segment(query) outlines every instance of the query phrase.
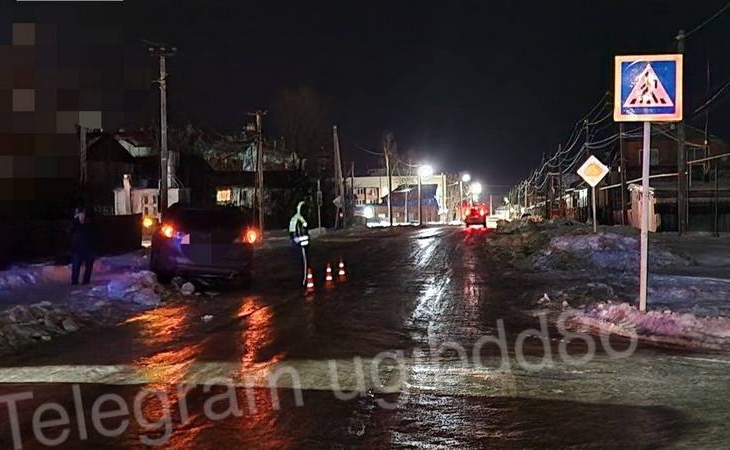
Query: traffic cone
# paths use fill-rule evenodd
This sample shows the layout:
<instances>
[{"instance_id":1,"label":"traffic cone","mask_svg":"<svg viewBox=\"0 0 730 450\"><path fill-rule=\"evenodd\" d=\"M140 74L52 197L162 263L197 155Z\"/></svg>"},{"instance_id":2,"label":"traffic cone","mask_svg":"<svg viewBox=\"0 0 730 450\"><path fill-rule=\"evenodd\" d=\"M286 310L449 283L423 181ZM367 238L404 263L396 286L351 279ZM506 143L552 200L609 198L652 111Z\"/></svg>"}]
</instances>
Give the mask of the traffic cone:
<instances>
[{"instance_id":1,"label":"traffic cone","mask_svg":"<svg viewBox=\"0 0 730 450\"><path fill-rule=\"evenodd\" d=\"M314 280L312 270L313 269L309 268L307 273L306 282L306 293L313 293L314 291Z\"/></svg>"},{"instance_id":2,"label":"traffic cone","mask_svg":"<svg viewBox=\"0 0 730 450\"><path fill-rule=\"evenodd\" d=\"M333 275L332 268L330 263L327 263L326 270L326 282L332 282L333 280Z\"/></svg>"},{"instance_id":3,"label":"traffic cone","mask_svg":"<svg viewBox=\"0 0 730 450\"><path fill-rule=\"evenodd\" d=\"M341 258L340 261L338 265L338 276L341 277L341 278L346 276L345 265L343 260Z\"/></svg>"}]
</instances>

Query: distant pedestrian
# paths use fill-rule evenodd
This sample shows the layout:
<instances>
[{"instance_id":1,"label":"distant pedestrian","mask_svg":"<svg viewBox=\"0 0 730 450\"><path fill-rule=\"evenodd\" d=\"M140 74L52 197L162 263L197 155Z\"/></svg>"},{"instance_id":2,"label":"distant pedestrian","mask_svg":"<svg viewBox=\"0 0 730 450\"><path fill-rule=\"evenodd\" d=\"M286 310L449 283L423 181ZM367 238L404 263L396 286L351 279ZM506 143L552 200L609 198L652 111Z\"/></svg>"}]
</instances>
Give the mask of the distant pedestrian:
<instances>
[{"instance_id":1,"label":"distant pedestrian","mask_svg":"<svg viewBox=\"0 0 730 450\"><path fill-rule=\"evenodd\" d=\"M84 266L83 284L88 284L91 278L94 261L94 239L92 227L86 212L85 208L76 208L71 231L72 272L72 285L77 285L79 280L80 270L82 263Z\"/></svg>"}]
</instances>

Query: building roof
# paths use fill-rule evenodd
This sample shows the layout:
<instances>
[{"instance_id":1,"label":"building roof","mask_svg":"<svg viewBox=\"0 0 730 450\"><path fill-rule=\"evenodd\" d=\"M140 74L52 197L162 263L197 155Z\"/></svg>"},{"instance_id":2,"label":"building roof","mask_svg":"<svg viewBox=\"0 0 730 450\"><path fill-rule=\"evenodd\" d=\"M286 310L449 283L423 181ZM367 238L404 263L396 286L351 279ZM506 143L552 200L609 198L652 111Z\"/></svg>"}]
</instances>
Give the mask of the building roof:
<instances>
[{"instance_id":1,"label":"building roof","mask_svg":"<svg viewBox=\"0 0 730 450\"><path fill-rule=\"evenodd\" d=\"M107 133L101 132L99 133L90 135L87 139L87 160L101 162L119 162L133 164L135 160L124 147L120 145L118 141L112 136Z\"/></svg>"},{"instance_id":2,"label":"building roof","mask_svg":"<svg viewBox=\"0 0 730 450\"><path fill-rule=\"evenodd\" d=\"M153 147L156 143L154 130L142 129L140 130L130 130L132 131L120 130L113 136L118 140L123 140L136 147Z\"/></svg>"}]
</instances>

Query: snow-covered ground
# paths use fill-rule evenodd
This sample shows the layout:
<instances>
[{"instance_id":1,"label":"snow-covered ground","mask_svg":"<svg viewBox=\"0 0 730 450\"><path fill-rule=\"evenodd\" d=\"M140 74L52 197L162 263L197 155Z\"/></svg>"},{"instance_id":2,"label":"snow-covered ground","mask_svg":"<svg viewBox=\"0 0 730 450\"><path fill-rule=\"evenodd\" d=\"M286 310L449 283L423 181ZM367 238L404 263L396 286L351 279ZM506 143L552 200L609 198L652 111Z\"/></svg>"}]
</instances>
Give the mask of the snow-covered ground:
<instances>
[{"instance_id":1,"label":"snow-covered ground","mask_svg":"<svg viewBox=\"0 0 730 450\"><path fill-rule=\"evenodd\" d=\"M730 349L730 236L714 237L708 234L693 234L681 237L671 233L651 235L649 251L650 273L648 291L648 313L639 312L634 306L638 296L638 280L639 258L638 231L620 227L601 227L598 234L593 234L589 228L580 224L555 222L551 223L514 223L497 235L492 246L500 256L509 259L513 266L545 280L545 293L528 293L537 300L538 308L570 309L575 326L634 336L651 341L700 347Z\"/></svg>"},{"instance_id":2,"label":"snow-covered ground","mask_svg":"<svg viewBox=\"0 0 730 450\"><path fill-rule=\"evenodd\" d=\"M61 285L70 283L71 275L71 265L55 265L47 263L39 264L28 264L16 265L7 270L0 271L0 292L3 292L45 284ZM140 251L122 255L103 257L95 260L92 281L105 281L118 274L136 270L145 270L148 266L148 259L144 251Z\"/></svg>"},{"instance_id":3,"label":"snow-covered ground","mask_svg":"<svg viewBox=\"0 0 730 450\"><path fill-rule=\"evenodd\" d=\"M70 267L47 264L17 265L5 271L0 271L0 353L42 341L51 340L55 336L74 332L84 325L113 322L128 313L157 306L169 291L157 283L155 274L147 270L148 260L144 251L124 255L100 258L95 262L91 285L70 286Z\"/></svg>"},{"instance_id":4,"label":"snow-covered ground","mask_svg":"<svg viewBox=\"0 0 730 450\"><path fill-rule=\"evenodd\" d=\"M730 319L723 317L700 317L687 313L683 314L668 310L654 310L643 313L627 303L598 303L582 309L575 309L568 312L569 321L574 328L597 331L668 345L677 345L685 347L708 348L720 350L730 350Z\"/></svg>"}]
</instances>

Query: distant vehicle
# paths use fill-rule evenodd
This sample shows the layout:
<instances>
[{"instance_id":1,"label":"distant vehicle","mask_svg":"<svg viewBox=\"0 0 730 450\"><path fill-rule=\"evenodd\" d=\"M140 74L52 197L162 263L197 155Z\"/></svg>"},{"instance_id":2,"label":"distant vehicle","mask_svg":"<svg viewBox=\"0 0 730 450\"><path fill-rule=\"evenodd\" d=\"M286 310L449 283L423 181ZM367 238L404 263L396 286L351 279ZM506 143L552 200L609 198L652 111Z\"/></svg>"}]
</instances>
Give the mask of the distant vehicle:
<instances>
[{"instance_id":1,"label":"distant vehicle","mask_svg":"<svg viewBox=\"0 0 730 450\"><path fill-rule=\"evenodd\" d=\"M254 244L259 238L259 231L249 226L246 216L238 209L226 207L201 208L173 205L163 214L160 225L152 238L150 254L150 270L156 273L160 282L169 282L173 276L193 275L205 277L237 279L244 285L250 284Z\"/></svg>"},{"instance_id":2,"label":"distant vehicle","mask_svg":"<svg viewBox=\"0 0 730 450\"><path fill-rule=\"evenodd\" d=\"M465 217L464 221L467 228L473 225L481 225L486 228L487 224L487 219L488 209L484 206L477 206L469 209Z\"/></svg>"}]
</instances>

